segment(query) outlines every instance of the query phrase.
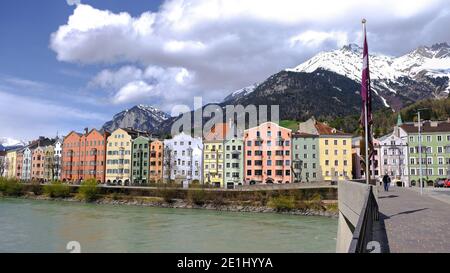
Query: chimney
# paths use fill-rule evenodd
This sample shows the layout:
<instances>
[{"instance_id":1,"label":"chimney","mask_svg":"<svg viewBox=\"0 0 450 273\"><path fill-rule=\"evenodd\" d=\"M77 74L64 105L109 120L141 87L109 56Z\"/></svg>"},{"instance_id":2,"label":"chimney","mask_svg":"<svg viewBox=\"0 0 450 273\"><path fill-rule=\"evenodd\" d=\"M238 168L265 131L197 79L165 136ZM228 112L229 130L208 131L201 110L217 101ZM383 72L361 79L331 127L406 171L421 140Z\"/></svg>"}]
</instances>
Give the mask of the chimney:
<instances>
[{"instance_id":1,"label":"chimney","mask_svg":"<svg viewBox=\"0 0 450 273\"><path fill-rule=\"evenodd\" d=\"M85 129L84 127L85 134L88 134L88 127L86 127Z\"/></svg>"},{"instance_id":2,"label":"chimney","mask_svg":"<svg viewBox=\"0 0 450 273\"><path fill-rule=\"evenodd\" d=\"M431 121L430 124L431 127L438 127L438 122L436 121Z\"/></svg>"}]
</instances>

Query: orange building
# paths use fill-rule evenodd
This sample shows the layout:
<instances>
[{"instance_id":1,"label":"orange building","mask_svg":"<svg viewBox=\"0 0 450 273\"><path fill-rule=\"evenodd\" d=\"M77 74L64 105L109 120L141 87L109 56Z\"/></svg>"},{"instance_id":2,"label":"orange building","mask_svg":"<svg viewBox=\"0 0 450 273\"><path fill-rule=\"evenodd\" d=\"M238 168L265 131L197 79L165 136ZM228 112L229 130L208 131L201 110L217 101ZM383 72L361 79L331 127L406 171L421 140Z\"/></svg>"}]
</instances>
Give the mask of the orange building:
<instances>
[{"instance_id":1,"label":"orange building","mask_svg":"<svg viewBox=\"0 0 450 273\"><path fill-rule=\"evenodd\" d=\"M88 132L86 128L84 135L73 131L64 138L62 161L62 181L81 181L93 178L96 179L98 183L104 183L105 179L106 144L106 140L109 135L108 133L94 129Z\"/></svg>"},{"instance_id":2,"label":"orange building","mask_svg":"<svg viewBox=\"0 0 450 273\"><path fill-rule=\"evenodd\" d=\"M161 183L163 180L163 142L159 140L155 140L151 142L150 147L150 154L149 175L149 181L152 181L157 183Z\"/></svg>"},{"instance_id":3,"label":"orange building","mask_svg":"<svg viewBox=\"0 0 450 273\"><path fill-rule=\"evenodd\" d=\"M244 163L245 171L244 175L246 183L252 184L257 183L292 183L291 166L291 130L280 126L272 122L266 122L256 127L250 128L244 131L244 147L245 156Z\"/></svg>"},{"instance_id":4,"label":"orange building","mask_svg":"<svg viewBox=\"0 0 450 273\"><path fill-rule=\"evenodd\" d=\"M15 175L16 179L20 180L22 176L23 160L23 149L17 151L16 160L16 173Z\"/></svg>"},{"instance_id":5,"label":"orange building","mask_svg":"<svg viewBox=\"0 0 450 273\"><path fill-rule=\"evenodd\" d=\"M32 150L32 160L31 175L31 179L34 180L43 180L44 178L44 163L45 159L44 150L42 147L39 146Z\"/></svg>"}]
</instances>

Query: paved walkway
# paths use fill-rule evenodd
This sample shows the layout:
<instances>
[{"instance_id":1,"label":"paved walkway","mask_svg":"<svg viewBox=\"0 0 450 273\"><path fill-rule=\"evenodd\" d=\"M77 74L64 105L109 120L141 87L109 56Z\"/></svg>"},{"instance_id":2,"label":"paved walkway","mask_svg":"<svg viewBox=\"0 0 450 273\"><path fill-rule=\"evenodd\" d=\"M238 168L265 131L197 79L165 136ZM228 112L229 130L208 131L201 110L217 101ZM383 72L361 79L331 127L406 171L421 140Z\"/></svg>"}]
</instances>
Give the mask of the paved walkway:
<instances>
[{"instance_id":1,"label":"paved walkway","mask_svg":"<svg viewBox=\"0 0 450 273\"><path fill-rule=\"evenodd\" d=\"M450 204L432 197L426 194L420 197L420 193L412 189L405 188L391 187L389 192L384 192L383 187L379 187L379 200L380 220L384 222L388 243L390 253L415 252L450 252Z\"/></svg>"}]
</instances>

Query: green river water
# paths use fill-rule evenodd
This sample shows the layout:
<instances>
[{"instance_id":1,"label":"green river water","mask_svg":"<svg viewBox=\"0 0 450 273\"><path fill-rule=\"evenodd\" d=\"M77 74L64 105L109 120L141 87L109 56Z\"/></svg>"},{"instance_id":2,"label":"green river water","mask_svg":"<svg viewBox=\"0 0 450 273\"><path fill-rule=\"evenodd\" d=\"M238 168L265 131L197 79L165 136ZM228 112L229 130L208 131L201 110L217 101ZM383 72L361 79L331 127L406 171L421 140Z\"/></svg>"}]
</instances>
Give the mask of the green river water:
<instances>
[{"instance_id":1,"label":"green river water","mask_svg":"<svg viewBox=\"0 0 450 273\"><path fill-rule=\"evenodd\" d=\"M337 219L311 216L297 216L266 213L243 213L188 209L176 209L86 204L54 201L41 201L7 198L0 198L0 252L69 252L66 248L68 241L78 241L81 246L81 252L252 252L335 252Z\"/></svg>"}]
</instances>

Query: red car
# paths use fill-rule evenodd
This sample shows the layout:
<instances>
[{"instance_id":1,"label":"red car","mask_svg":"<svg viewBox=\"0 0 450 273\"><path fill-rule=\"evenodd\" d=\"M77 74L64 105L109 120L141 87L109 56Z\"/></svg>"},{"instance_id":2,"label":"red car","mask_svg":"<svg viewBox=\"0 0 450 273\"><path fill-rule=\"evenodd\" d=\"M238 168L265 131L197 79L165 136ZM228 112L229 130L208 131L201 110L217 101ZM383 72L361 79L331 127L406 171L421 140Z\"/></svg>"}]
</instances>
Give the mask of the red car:
<instances>
[{"instance_id":1,"label":"red car","mask_svg":"<svg viewBox=\"0 0 450 273\"><path fill-rule=\"evenodd\" d=\"M450 179L445 179L444 184L443 186L447 188L450 187Z\"/></svg>"}]
</instances>

